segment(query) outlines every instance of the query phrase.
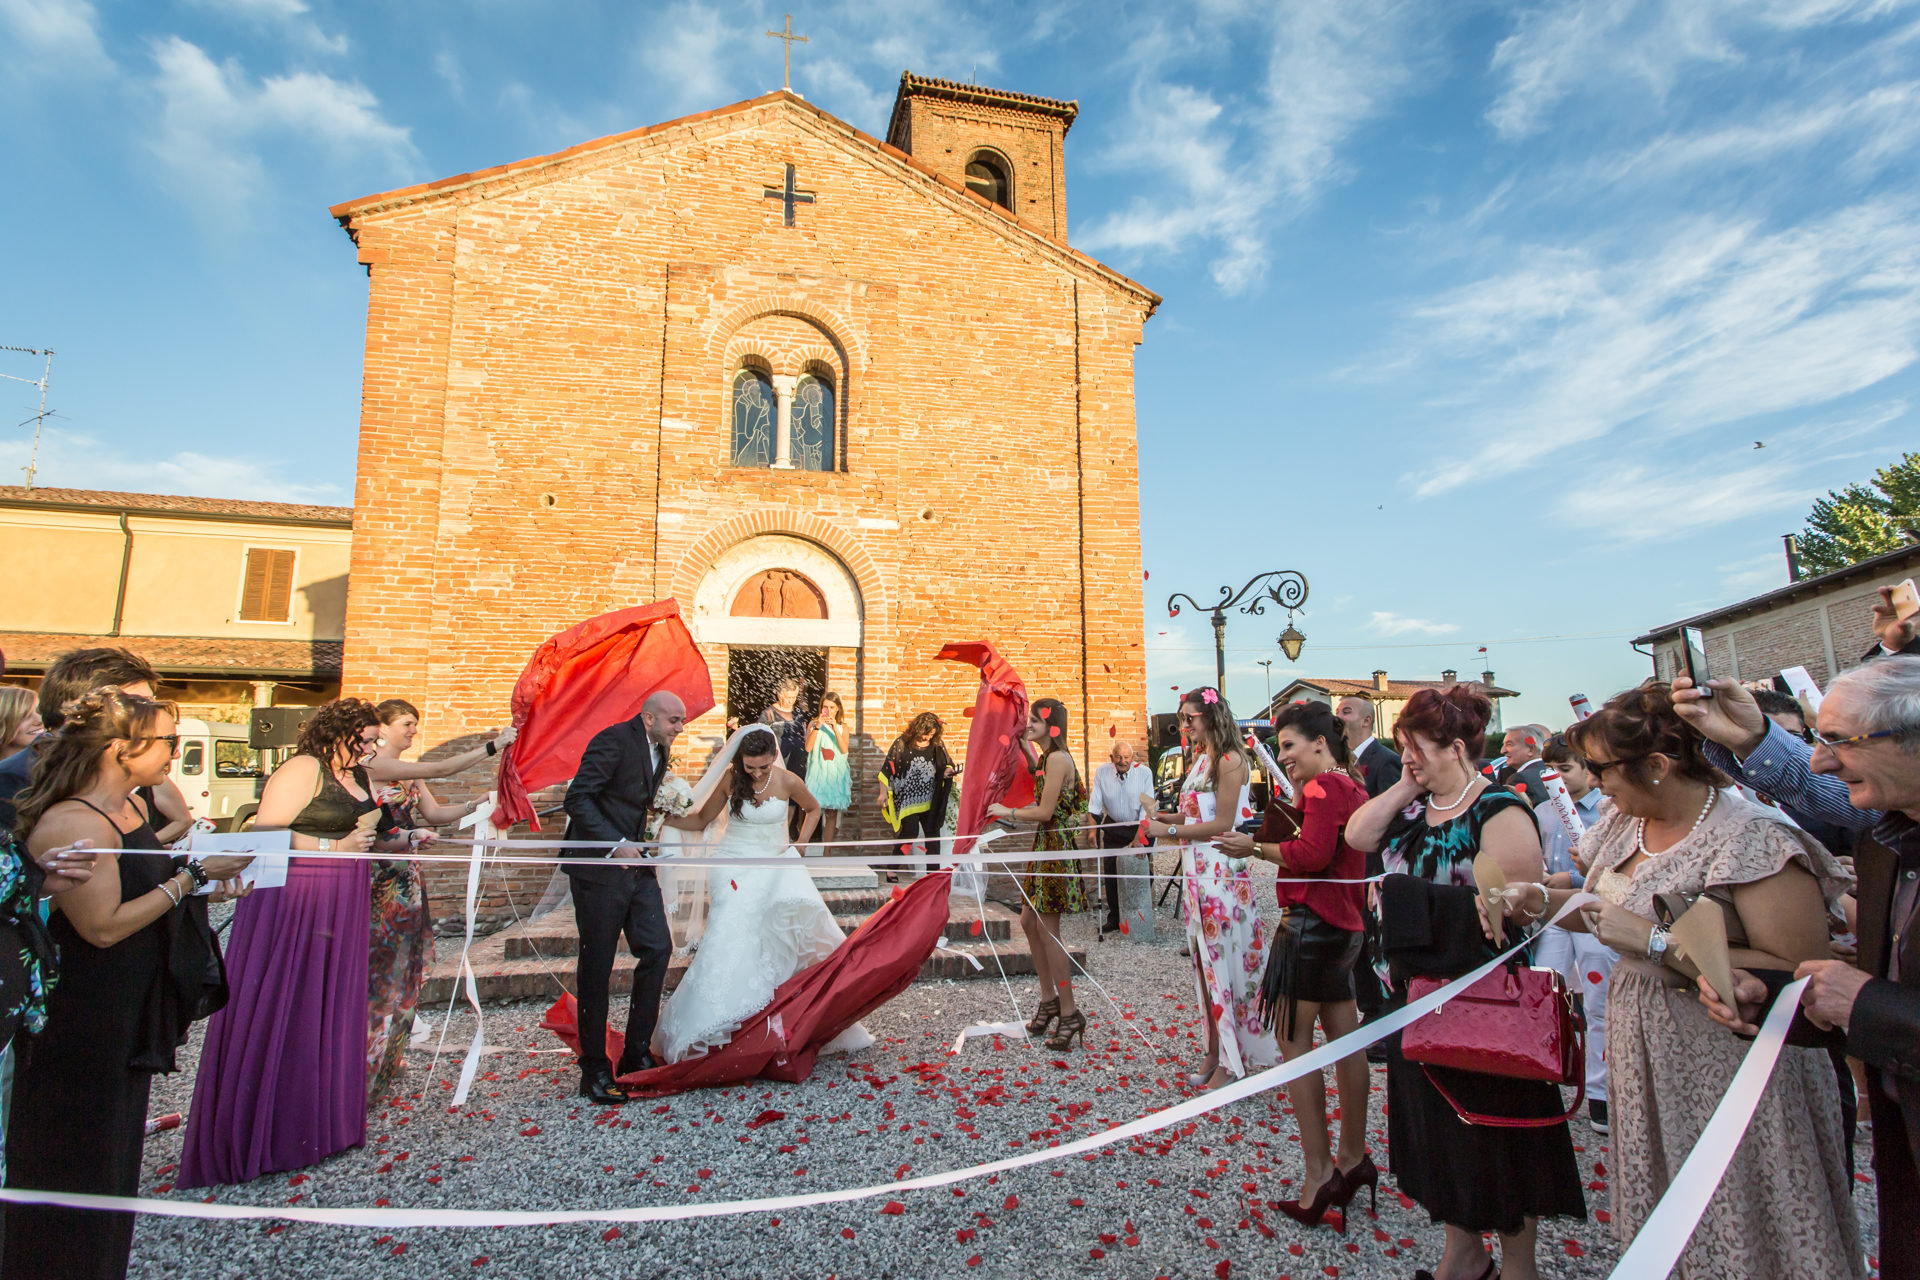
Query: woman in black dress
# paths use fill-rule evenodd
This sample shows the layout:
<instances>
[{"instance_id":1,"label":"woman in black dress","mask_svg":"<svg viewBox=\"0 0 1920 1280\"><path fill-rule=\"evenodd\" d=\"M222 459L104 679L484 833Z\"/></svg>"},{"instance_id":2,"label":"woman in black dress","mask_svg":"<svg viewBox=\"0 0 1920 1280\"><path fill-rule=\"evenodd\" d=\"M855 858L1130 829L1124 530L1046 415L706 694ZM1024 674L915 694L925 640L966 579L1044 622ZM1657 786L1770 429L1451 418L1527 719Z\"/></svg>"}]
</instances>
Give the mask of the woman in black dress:
<instances>
[{"instance_id":1,"label":"woman in black dress","mask_svg":"<svg viewBox=\"0 0 1920 1280\"><path fill-rule=\"evenodd\" d=\"M1399 1187L1446 1227L1446 1249L1427 1280L1538 1280L1535 1252L1539 1217L1586 1217L1583 1190L1566 1123L1533 1129L1467 1124L1441 1095L1423 1067L1404 1060L1397 1035L1388 1038L1388 1129L1390 1169ZM1457 685L1443 691L1420 690L1407 702L1393 729L1406 765L1402 780L1364 805L1348 822L1347 841L1362 852L1381 851L1386 871L1431 882L1438 893L1474 892L1473 861L1482 851L1499 863L1510 882L1540 882L1545 870L1534 815L1524 800L1478 773L1475 765L1483 746L1492 703L1476 690ZM1479 1113L1529 1119L1559 1116L1565 1108L1553 1084L1432 1068L1464 1107ZM1461 961L1453 972L1429 975L1459 977L1497 953L1475 922L1460 936L1433 940ZM1392 1009L1406 1004L1409 975L1396 964L1387 977ZM1483 1232L1499 1233L1501 1249L1498 1267L1481 1245ZM1383 925L1383 950L1395 945Z\"/></svg>"},{"instance_id":2,"label":"woman in black dress","mask_svg":"<svg viewBox=\"0 0 1920 1280\"><path fill-rule=\"evenodd\" d=\"M18 797L18 834L38 861L84 840L98 851L91 877L56 896L50 930L60 954L59 980L48 1000L45 1030L22 1041L13 1098L7 1173L8 1187L129 1196L137 1194L151 1075L175 1069L174 1056L191 1023L169 968L176 914L200 885L237 875L250 859L220 856L177 866L152 833L151 816L133 792L164 782L178 743L173 705L109 689L91 693L71 707L54 743L37 757L29 786ZM0 1271L5 1280L115 1280L126 1273L134 1215L8 1203Z\"/></svg>"}]
</instances>

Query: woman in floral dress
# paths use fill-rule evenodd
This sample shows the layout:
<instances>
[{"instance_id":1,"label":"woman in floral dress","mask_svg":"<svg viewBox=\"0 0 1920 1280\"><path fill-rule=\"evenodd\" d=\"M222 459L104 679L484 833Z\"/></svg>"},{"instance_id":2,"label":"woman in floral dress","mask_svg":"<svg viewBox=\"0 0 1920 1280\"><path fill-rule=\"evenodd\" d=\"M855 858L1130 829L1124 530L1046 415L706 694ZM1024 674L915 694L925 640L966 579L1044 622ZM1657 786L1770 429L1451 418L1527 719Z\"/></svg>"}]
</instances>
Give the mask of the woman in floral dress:
<instances>
[{"instance_id":1,"label":"woman in floral dress","mask_svg":"<svg viewBox=\"0 0 1920 1280\"><path fill-rule=\"evenodd\" d=\"M989 815L1013 822L1038 822L1033 851L1063 853L1065 857L1030 862L1019 882L1026 901L1020 920L1045 996L1027 1030L1044 1035L1057 1019L1058 1028L1045 1042L1052 1051L1065 1052L1077 1036L1083 1038L1087 1020L1074 1006L1069 957L1059 937L1059 916L1089 909L1077 856L1077 831L1086 821L1087 793L1067 745L1067 709L1057 698L1035 699L1020 746L1034 772L1035 805L1017 808L998 803L989 806Z\"/></svg>"},{"instance_id":2,"label":"woman in floral dress","mask_svg":"<svg viewBox=\"0 0 1920 1280\"><path fill-rule=\"evenodd\" d=\"M1261 978L1267 959L1265 935L1245 860L1223 856L1211 842L1250 814L1250 762L1230 709L1217 690L1207 686L1187 693L1179 709L1181 728L1195 759L1182 788L1178 821L1150 821L1149 835L1180 841L1188 938L1207 1035L1205 1066L1189 1081L1210 1089L1280 1061L1278 1047L1258 1009Z\"/></svg>"},{"instance_id":3,"label":"woman in floral dress","mask_svg":"<svg viewBox=\"0 0 1920 1280\"><path fill-rule=\"evenodd\" d=\"M369 1106L384 1100L403 1072L419 995L434 957L433 919L417 861L379 859L372 867L367 1065ZM420 777L401 777L378 786L373 798L381 805L380 835L413 832L415 846L431 838L433 827L456 823L477 807L440 804ZM419 711L405 700L389 699L375 708L381 720L381 742L374 760L386 775L416 770L444 774L446 762L410 762L399 757L412 746L419 724Z\"/></svg>"}]
</instances>

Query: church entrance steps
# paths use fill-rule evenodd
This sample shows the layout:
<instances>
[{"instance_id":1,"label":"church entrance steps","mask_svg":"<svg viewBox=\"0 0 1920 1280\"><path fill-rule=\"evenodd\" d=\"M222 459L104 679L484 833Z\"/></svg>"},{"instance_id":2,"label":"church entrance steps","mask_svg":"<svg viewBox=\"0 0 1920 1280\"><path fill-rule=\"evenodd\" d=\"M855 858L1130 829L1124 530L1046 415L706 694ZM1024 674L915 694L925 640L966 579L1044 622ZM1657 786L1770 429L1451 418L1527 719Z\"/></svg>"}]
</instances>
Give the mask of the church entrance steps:
<instances>
[{"instance_id":1,"label":"church entrance steps","mask_svg":"<svg viewBox=\"0 0 1920 1280\"><path fill-rule=\"evenodd\" d=\"M482 1001L551 999L572 987L580 942L570 902L533 922L522 921L476 941L470 955ZM923 965L916 980L997 979L1002 971L1011 976L1034 974L1033 959L1017 926L1018 912L990 898L984 906L956 896L950 899L946 949L936 949ZM845 878L866 877L847 887L822 888L822 896L843 932L850 933L890 898L892 888L860 868L828 875L810 868L817 883ZM442 937L421 996L422 1006L444 1005L459 987L459 939ZM614 994L626 994L631 988L632 961L623 937L619 943L610 984ZM692 957L675 957L666 976L666 991L674 990ZM1084 948L1069 947L1076 960L1085 960ZM969 954L980 962L979 970L965 958Z\"/></svg>"}]
</instances>

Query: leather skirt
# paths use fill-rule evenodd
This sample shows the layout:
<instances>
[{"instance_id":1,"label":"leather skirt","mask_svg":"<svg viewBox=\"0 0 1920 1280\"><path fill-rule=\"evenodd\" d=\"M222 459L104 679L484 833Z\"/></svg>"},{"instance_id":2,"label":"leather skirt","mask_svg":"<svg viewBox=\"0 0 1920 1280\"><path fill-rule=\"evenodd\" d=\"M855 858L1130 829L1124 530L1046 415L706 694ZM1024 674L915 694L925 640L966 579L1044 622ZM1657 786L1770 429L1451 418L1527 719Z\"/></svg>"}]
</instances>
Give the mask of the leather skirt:
<instances>
[{"instance_id":1,"label":"leather skirt","mask_svg":"<svg viewBox=\"0 0 1920 1280\"><path fill-rule=\"evenodd\" d=\"M1295 1034L1293 1011L1295 1000L1323 1004L1355 1000L1354 969L1361 955L1364 933L1332 926L1307 907L1295 904L1283 908L1274 934L1261 986L1261 1004L1267 1027L1274 1028L1277 1014L1281 1040L1291 1040Z\"/></svg>"}]
</instances>

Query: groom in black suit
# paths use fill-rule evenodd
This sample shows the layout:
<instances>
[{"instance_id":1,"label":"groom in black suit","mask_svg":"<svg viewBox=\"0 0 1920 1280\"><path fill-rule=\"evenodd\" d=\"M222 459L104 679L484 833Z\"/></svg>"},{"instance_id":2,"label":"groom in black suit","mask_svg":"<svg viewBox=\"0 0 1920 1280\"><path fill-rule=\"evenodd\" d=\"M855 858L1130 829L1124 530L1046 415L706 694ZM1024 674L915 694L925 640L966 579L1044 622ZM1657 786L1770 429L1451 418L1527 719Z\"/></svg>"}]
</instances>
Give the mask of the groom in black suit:
<instances>
[{"instance_id":1,"label":"groom in black suit","mask_svg":"<svg viewBox=\"0 0 1920 1280\"><path fill-rule=\"evenodd\" d=\"M572 857L607 857L609 866L567 865L580 943L576 981L582 1081L579 1092L599 1105L616 1105L628 1099L614 1077L657 1065L649 1050L673 945L654 868L639 861L646 854L633 843L645 839L646 818L661 778L666 773L670 747L684 726L685 706L677 696L663 691L649 695L638 718L602 729L588 745L565 799L570 839L605 841L605 851L572 850ZM616 1074L606 1055L606 1029L611 973L619 938L623 931L636 961L623 1057Z\"/></svg>"}]
</instances>

